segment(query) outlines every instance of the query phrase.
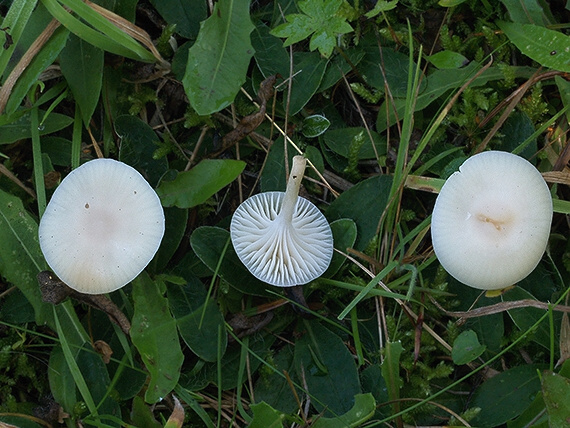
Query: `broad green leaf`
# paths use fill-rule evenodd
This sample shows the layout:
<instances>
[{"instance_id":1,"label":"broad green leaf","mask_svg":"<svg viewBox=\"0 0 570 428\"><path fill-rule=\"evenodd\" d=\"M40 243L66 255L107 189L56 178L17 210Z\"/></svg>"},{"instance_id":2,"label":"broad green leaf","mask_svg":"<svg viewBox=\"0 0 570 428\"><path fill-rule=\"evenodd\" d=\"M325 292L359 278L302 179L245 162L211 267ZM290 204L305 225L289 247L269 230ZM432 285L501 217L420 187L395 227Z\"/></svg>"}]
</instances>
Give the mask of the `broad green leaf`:
<instances>
[{"instance_id":1,"label":"broad green leaf","mask_svg":"<svg viewBox=\"0 0 570 428\"><path fill-rule=\"evenodd\" d=\"M225 351L227 343L227 333L224 326L224 319L217 305L214 300L209 300L204 310L204 305L207 292L200 280L193 278L189 283L183 286L167 283L169 304L182 338L188 346L197 356L206 361L216 361L218 354L218 340L222 340L222 356ZM218 332L221 326L222 337L216 340Z\"/></svg>"},{"instance_id":2,"label":"broad green leaf","mask_svg":"<svg viewBox=\"0 0 570 428\"><path fill-rule=\"evenodd\" d=\"M175 32L187 39L195 39L200 27L200 22L207 18L207 0L150 0L151 3L165 20L168 24L172 24L176 25Z\"/></svg>"},{"instance_id":3,"label":"broad green leaf","mask_svg":"<svg viewBox=\"0 0 570 428\"><path fill-rule=\"evenodd\" d=\"M254 52L250 40L250 34L253 28L249 15L249 0L221 0L216 2L211 16L202 23L196 42L190 49L186 71L182 81L192 107L201 115L207 115L219 111L232 103L241 86L243 85L250 60Z\"/></svg>"},{"instance_id":4,"label":"broad green leaf","mask_svg":"<svg viewBox=\"0 0 570 428\"><path fill-rule=\"evenodd\" d=\"M99 414L109 415L121 418L120 404L108 395L108 389L110 385L110 380L107 368L100 355L89 346L83 347L76 358L77 363L92 397L97 405Z\"/></svg>"},{"instance_id":5,"label":"broad green leaf","mask_svg":"<svg viewBox=\"0 0 570 428\"><path fill-rule=\"evenodd\" d=\"M61 52L59 56L59 62L63 76L67 82L79 107L85 126L89 123L99 100L103 78L103 51L72 34Z\"/></svg>"},{"instance_id":6,"label":"broad green leaf","mask_svg":"<svg viewBox=\"0 0 570 428\"><path fill-rule=\"evenodd\" d=\"M265 166L260 175L260 188L261 192L278 191L284 192L286 188L286 184L287 180L284 161L285 157L284 152L284 142L283 138L279 137L270 148L266 159ZM289 150L288 155L289 167L292 162L292 158L295 154L293 150Z\"/></svg>"},{"instance_id":7,"label":"broad green leaf","mask_svg":"<svg viewBox=\"0 0 570 428\"><path fill-rule=\"evenodd\" d=\"M279 39L271 35L268 27L259 19L254 30L251 35L251 41L252 45L255 50L254 58L258 67L265 78L278 74L282 76L289 76L289 71L290 59L286 49L282 45Z\"/></svg>"},{"instance_id":8,"label":"broad green leaf","mask_svg":"<svg viewBox=\"0 0 570 428\"><path fill-rule=\"evenodd\" d=\"M299 42L309 37L315 30L313 27L314 21L311 17L300 14L291 14L286 16L287 22L284 23L271 30L270 34L276 37L285 38L286 39L282 46L286 47Z\"/></svg>"},{"instance_id":9,"label":"broad green leaf","mask_svg":"<svg viewBox=\"0 0 570 428\"><path fill-rule=\"evenodd\" d=\"M379 364L372 364L361 371L360 376L363 393L371 393L377 403L384 403L389 401L389 399L386 384L381 373L381 368ZM387 406L382 406L378 408L378 413L384 417L389 416L390 408ZM370 334L377 336L377 331L371 331ZM378 344L374 343L373 349L378 349ZM372 330L377 330L377 323L372 328ZM362 328L363 323L360 323Z\"/></svg>"},{"instance_id":10,"label":"broad green leaf","mask_svg":"<svg viewBox=\"0 0 570 428\"><path fill-rule=\"evenodd\" d=\"M365 129L360 127L343 128L327 131L324 136L324 141L327 147L339 155L348 158L351 151L357 150L357 157L359 160L368 159L375 159L376 155L371 142ZM374 141L374 145L379 156L385 155L387 147L386 138L371 130L371 134ZM360 148L356 147L351 147L351 144L357 144L355 139L360 136L364 137L364 142L360 144Z\"/></svg>"},{"instance_id":11,"label":"broad green leaf","mask_svg":"<svg viewBox=\"0 0 570 428\"><path fill-rule=\"evenodd\" d=\"M503 314L493 314L483 317L478 317L468 320L466 327L474 330L482 344L491 354L486 355L494 355L501 350L501 347L503 343L504 333L504 323ZM473 307L480 307L478 303Z\"/></svg>"},{"instance_id":12,"label":"broad green leaf","mask_svg":"<svg viewBox=\"0 0 570 428\"><path fill-rule=\"evenodd\" d=\"M283 428L283 422L285 419L285 415L281 412L274 409L268 404L264 402L261 402L257 404L252 404L250 407L253 413L253 418L252 422L248 426L248 428Z\"/></svg>"},{"instance_id":13,"label":"broad green leaf","mask_svg":"<svg viewBox=\"0 0 570 428\"><path fill-rule=\"evenodd\" d=\"M530 364L511 368L494 376L481 385L475 392L469 404L471 408L480 407L481 411L471 422L472 426L498 426L520 415L532 402L535 396L540 390L540 382L537 371L544 367Z\"/></svg>"},{"instance_id":14,"label":"broad green leaf","mask_svg":"<svg viewBox=\"0 0 570 428\"><path fill-rule=\"evenodd\" d=\"M383 12L385 12L393 9L397 6L398 0L386 1L388 0L378 0L376 4L373 9L366 13L365 16L368 18L372 18Z\"/></svg>"},{"instance_id":15,"label":"broad green leaf","mask_svg":"<svg viewBox=\"0 0 570 428\"><path fill-rule=\"evenodd\" d=\"M535 398L531 404L522 412L520 416L513 420L507 422L507 428L527 428L531 426L534 428L549 428L548 414L546 410L542 393L541 391L537 393Z\"/></svg>"},{"instance_id":16,"label":"broad green leaf","mask_svg":"<svg viewBox=\"0 0 570 428\"><path fill-rule=\"evenodd\" d=\"M48 156L51 163L53 165L68 167L70 165L72 142L65 138L50 136L41 137L41 144L42 154Z\"/></svg>"},{"instance_id":17,"label":"broad green leaf","mask_svg":"<svg viewBox=\"0 0 570 428\"><path fill-rule=\"evenodd\" d=\"M265 162L265 166L261 172L260 177L260 188L261 192L277 191L284 192L286 188L287 179L284 161L284 145L283 138L279 137L270 148ZM320 150L313 146L306 145L304 156L321 172L324 170L324 164ZM288 151L288 164L290 169L292 163L292 158L298 153L290 148ZM307 167L306 171L306 175L315 178L314 173L312 168Z\"/></svg>"},{"instance_id":18,"label":"broad green leaf","mask_svg":"<svg viewBox=\"0 0 570 428\"><path fill-rule=\"evenodd\" d=\"M151 409L144 401L140 396L134 397L130 414L130 420L134 425L138 427L157 428L161 428L164 426L156 420Z\"/></svg>"},{"instance_id":19,"label":"broad green leaf","mask_svg":"<svg viewBox=\"0 0 570 428\"><path fill-rule=\"evenodd\" d=\"M570 379L551 372L544 372L542 379L542 389L543 397L549 416L549 424L550 428L565 428L569 426L570 422Z\"/></svg>"},{"instance_id":20,"label":"broad green leaf","mask_svg":"<svg viewBox=\"0 0 570 428\"><path fill-rule=\"evenodd\" d=\"M138 170L149 182L154 187L157 185L160 179L167 171L168 165L166 158L154 159L154 153L160 140L155 131L146 123L137 117L129 115L123 115L116 118L114 124L117 135L121 138L121 142L119 154L119 159Z\"/></svg>"},{"instance_id":21,"label":"broad green leaf","mask_svg":"<svg viewBox=\"0 0 570 428\"><path fill-rule=\"evenodd\" d=\"M124 356L123 361L117 363L112 360L109 364L109 373L114 373L115 378L118 375L114 388L115 396L117 400L124 401L131 399L137 395L145 385L147 378L147 374L138 367L133 368L133 367L123 365L126 359ZM113 356L118 358L120 354L120 350L116 349Z\"/></svg>"},{"instance_id":22,"label":"broad green leaf","mask_svg":"<svg viewBox=\"0 0 570 428\"><path fill-rule=\"evenodd\" d=\"M480 317L476 317L468 319L465 324L465 329L473 330L477 335L478 339L482 345L486 346L489 353L487 355L492 356L501 351L502 346L504 346L504 314L499 313ZM467 286L447 275L448 291L457 296L460 303L456 310L463 311L495 304L498 299L481 296L481 291Z\"/></svg>"},{"instance_id":23,"label":"broad green leaf","mask_svg":"<svg viewBox=\"0 0 570 428\"><path fill-rule=\"evenodd\" d=\"M330 122L325 116L316 114L309 116L303 119L303 122L301 131L305 137L310 138L314 138L324 133L330 126Z\"/></svg>"},{"instance_id":24,"label":"broad green leaf","mask_svg":"<svg viewBox=\"0 0 570 428\"><path fill-rule=\"evenodd\" d=\"M34 308L36 323L41 326L52 319L52 309L49 304L43 302L36 277L39 272L45 270L47 266L40 249L38 237L38 226L36 222L25 210L20 199L0 190L0 276L20 289Z\"/></svg>"},{"instance_id":25,"label":"broad green leaf","mask_svg":"<svg viewBox=\"0 0 570 428\"><path fill-rule=\"evenodd\" d=\"M159 281L152 281L148 275L143 271L133 282L134 315L132 320L131 337L133 343L137 348L150 375L150 381L145 396L145 401L149 403L156 403L166 396L177 385L180 374L180 370L184 359L179 342L176 322L172 317L169 310L168 300L163 296L164 284Z\"/></svg>"},{"instance_id":26,"label":"broad green leaf","mask_svg":"<svg viewBox=\"0 0 570 428\"><path fill-rule=\"evenodd\" d=\"M346 254L347 249L353 247L357 237L357 228L355 222L350 219L339 219L334 221L330 224L333 235L334 248ZM346 260L345 256L334 251L333 257L329 266L322 276L330 278L336 274Z\"/></svg>"},{"instance_id":27,"label":"broad green leaf","mask_svg":"<svg viewBox=\"0 0 570 428\"><path fill-rule=\"evenodd\" d=\"M312 397L312 403L316 410L325 417L337 417L350 411L354 405L355 396L361 392L355 363L354 359L341 338L323 326L317 321L304 321L300 326L304 328L303 335L296 341L294 362L298 379L305 379L309 395Z\"/></svg>"},{"instance_id":28,"label":"broad green leaf","mask_svg":"<svg viewBox=\"0 0 570 428\"><path fill-rule=\"evenodd\" d=\"M177 48L171 61L171 69L172 73L177 80L182 81L183 77L186 72L189 50L193 43L192 41L187 41Z\"/></svg>"},{"instance_id":29,"label":"broad green leaf","mask_svg":"<svg viewBox=\"0 0 570 428\"><path fill-rule=\"evenodd\" d=\"M102 50L88 43L74 35L70 35L66 45L59 55L61 71L67 82L73 94L75 100L79 106L84 124L88 125L99 100L102 84L104 53Z\"/></svg>"},{"instance_id":30,"label":"broad green leaf","mask_svg":"<svg viewBox=\"0 0 570 428\"><path fill-rule=\"evenodd\" d=\"M567 360L563 362L558 372L558 374L567 378L570 378L570 359L567 359Z\"/></svg>"},{"instance_id":31,"label":"broad green leaf","mask_svg":"<svg viewBox=\"0 0 570 428\"><path fill-rule=\"evenodd\" d=\"M234 160L211 160L207 159L202 161L192 169L188 171L178 173L175 179L171 181L162 181L157 190L163 205L167 207L174 206L181 208L189 208L199 205L203 203L217 192L237 178L241 173L245 167L245 162Z\"/></svg>"},{"instance_id":32,"label":"broad green leaf","mask_svg":"<svg viewBox=\"0 0 570 428\"><path fill-rule=\"evenodd\" d=\"M318 172L322 173L325 169L324 160L322 155L320 149L316 147L308 144L305 148L304 156L309 160ZM319 180L315 172L312 167L307 167L306 172L306 176Z\"/></svg>"},{"instance_id":33,"label":"broad green leaf","mask_svg":"<svg viewBox=\"0 0 570 428\"><path fill-rule=\"evenodd\" d=\"M358 427L372 417L376 410L376 402L372 394L369 393L365 394L359 394L355 395L355 402L353 408L349 411L335 418L322 417L317 419L315 423L310 426L313 428L335 428Z\"/></svg>"},{"instance_id":34,"label":"broad green leaf","mask_svg":"<svg viewBox=\"0 0 570 428\"><path fill-rule=\"evenodd\" d=\"M292 14L285 16L286 22L273 29L271 32L274 36L285 38L284 47L289 46L311 36L309 47L311 51L317 50L325 57L329 57L337 43L337 39L339 35L346 34L353 31L345 16L342 16L341 11L342 0L303 0L298 2L298 7L305 14Z\"/></svg>"},{"instance_id":35,"label":"broad green leaf","mask_svg":"<svg viewBox=\"0 0 570 428\"><path fill-rule=\"evenodd\" d=\"M33 307L21 291L20 289L16 289L3 298L3 303L0 307L0 321L12 324L23 324L35 321L35 312Z\"/></svg>"},{"instance_id":36,"label":"broad green leaf","mask_svg":"<svg viewBox=\"0 0 570 428\"><path fill-rule=\"evenodd\" d=\"M570 201L567 201L558 199L554 199L553 202L553 208L554 212L565 214L570 214Z\"/></svg>"},{"instance_id":37,"label":"broad green leaf","mask_svg":"<svg viewBox=\"0 0 570 428\"><path fill-rule=\"evenodd\" d=\"M333 221L342 218L350 218L356 223L358 231L358 236L354 246L355 249L360 250L364 249L375 235L380 220L387 205L388 197L392 181L391 177L384 175L379 175L362 181L356 185L342 193L336 200L332 202L325 213L328 220Z\"/></svg>"},{"instance_id":38,"label":"broad green leaf","mask_svg":"<svg viewBox=\"0 0 570 428\"><path fill-rule=\"evenodd\" d=\"M102 2L98 4L110 9L115 13L131 22L134 22L136 17L137 7L138 0L107 0L107 3Z\"/></svg>"},{"instance_id":39,"label":"broad green leaf","mask_svg":"<svg viewBox=\"0 0 570 428\"><path fill-rule=\"evenodd\" d=\"M211 277L213 271L205 264L201 260L194 251L187 251L180 261L177 261L171 272L173 275L177 275L183 278L187 278L189 275L194 276L201 278ZM222 251L226 241L224 238L224 243L222 246Z\"/></svg>"},{"instance_id":40,"label":"broad green leaf","mask_svg":"<svg viewBox=\"0 0 570 428\"><path fill-rule=\"evenodd\" d=\"M188 209L181 209L174 207L168 207L164 209L165 219L165 232L159 248L155 256L148 266L147 270L154 273L163 271L177 250L185 234L188 220Z\"/></svg>"},{"instance_id":41,"label":"broad green leaf","mask_svg":"<svg viewBox=\"0 0 570 428\"><path fill-rule=\"evenodd\" d=\"M16 120L10 123L0 126L0 144L10 144L18 140L31 138L31 116L29 110ZM46 118L39 129L39 135L46 135L58 131L67 127L73 122L74 118L57 113L51 112ZM44 116L44 112L40 111L38 116L42 117Z\"/></svg>"},{"instance_id":42,"label":"broad green leaf","mask_svg":"<svg viewBox=\"0 0 570 428\"><path fill-rule=\"evenodd\" d=\"M409 58L408 54L401 53L391 48L383 47L380 53L377 42L374 41L364 46L365 54L359 65L358 70L367 84L380 91L384 91L387 84L392 97L405 97L407 89L408 75L415 72L409 69ZM422 94L427 86L425 80L420 85L419 93ZM414 70L417 65L414 62ZM381 62L378 61L381 57Z\"/></svg>"},{"instance_id":43,"label":"broad green leaf","mask_svg":"<svg viewBox=\"0 0 570 428\"><path fill-rule=\"evenodd\" d=\"M268 290L279 292L279 287L274 287L262 282L256 278L246 269L237 256L230 241L230 234L227 230L215 227L203 226L196 229L192 234L190 241L193 250L203 263L213 272L217 271L219 276L233 287L245 294L261 296L269 296ZM223 262L219 261L223 256Z\"/></svg>"},{"instance_id":44,"label":"broad green leaf","mask_svg":"<svg viewBox=\"0 0 570 428\"><path fill-rule=\"evenodd\" d=\"M529 307L512 309L507 312L517 327L522 331L526 331L533 326L544 313L544 310ZM548 321L546 319L538 325L531 336L534 341L542 346L546 349L550 350L550 331ZM536 300L536 297L520 286L518 286L503 294L501 297L503 301L514 301L526 299ZM555 320L559 314L555 314ZM546 282L543 286L547 286ZM557 323L558 327L561 323Z\"/></svg>"},{"instance_id":45,"label":"broad green leaf","mask_svg":"<svg viewBox=\"0 0 570 428\"><path fill-rule=\"evenodd\" d=\"M555 76L555 82L561 98L563 105L566 107L570 106L570 83L560 76ZM567 119L570 121L570 112L567 111L566 114Z\"/></svg>"},{"instance_id":46,"label":"broad green leaf","mask_svg":"<svg viewBox=\"0 0 570 428\"><path fill-rule=\"evenodd\" d=\"M472 361L481 355L486 350L485 346L480 344L476 333L472 330L466 330L459 335L454 341L452 351L452 358L454 363L458 365L466 364Z\"/></svg>"},{"instance_id":47,"label":"broad green leaf","mask_svg":"<svg viewBox=\"0 0 570 428\"><path fill-rule=\"evenodd\" d=\"M535 0L501 0L501 1L508 11L512 21L523 24L532 24L546 26L550 24L550 20L546 15L545 11L539 1Z\"/></svg>"},{"instance_id":48,"label":"broad green leaf","mask_svg":"<svg viewBox=\"0 0 570 428\"><path fill-rule=\"evenodd\" d=\"M536 163L535 154L538 150L536 138L532 139L523 147L519 148L520 145L531 137L535 131L534 125L526 113L517 111L513 111L500 130L503 136L501 143L496 149L510 152L514 152L525 158L535 165Z\"/></svg>"},{"instance_id":49,"label":"broad green leaf","mask_svg":"<svg viewBox=\"0 0 570 428\"><path fill-rule=\"evenodd\" d=\"M565 72L570 72L570 37L558 31L551 30L543 27L531 24L524 24L504 22L498 22L499 27L503 30L511 42L524 54L540 64L542 66Z\"/></svg>"},{"instance_id":50,"label":"broad green leaf","mask_svg":"<svg viewBox=\"0 0 570 428\"><path fill-rule=\"evenodd\" d=\"M328 61L322 58L317 53L299 52L294 54L294 75L292 83L291 95L290 99L284 98L284 108L289 108L289 115L294 115L300 111L310 100L319 88L321 82L327 66Z\"/></svg>"},{"instance_id":51,"label":"broad green leaf","mask_svg":"<svg viewBox=\"0 0 570 428\"><path fill-rule=\"evenodd\" d=\"M452 51L441 51L426 58L438 69L455 69L460 68L468 63L469 61L467 58L460 54Z\"/></svg>"},{"instance_id":52,"label":"broad green leaf","mask_svg":"<svg viewBox=\"0 0 570 428\"><path fill-rule=\"evenodd\" d=\"M317 92L320 93L332 87L361 62L365 55L364 50L357 47L351 49L344 52L345 55L337 55L333 57L328 65Z\"/></svg>"}]
</instances>

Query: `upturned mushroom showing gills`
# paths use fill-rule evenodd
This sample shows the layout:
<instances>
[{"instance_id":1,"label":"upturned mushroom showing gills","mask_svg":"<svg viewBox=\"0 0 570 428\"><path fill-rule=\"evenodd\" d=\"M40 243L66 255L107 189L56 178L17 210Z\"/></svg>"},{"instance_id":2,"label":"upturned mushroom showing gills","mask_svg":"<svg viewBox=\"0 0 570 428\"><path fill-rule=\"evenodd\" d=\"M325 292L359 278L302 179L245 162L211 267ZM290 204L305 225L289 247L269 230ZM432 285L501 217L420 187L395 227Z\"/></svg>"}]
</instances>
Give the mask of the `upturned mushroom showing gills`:
<instances>
[{"instance_id":1,"label":"upturned mushroom showing gills","mask_svg":"<svg viewBox=\"0 0 570 428\"><path fill-rule=\"evenodd\" d=\"M331 228L324 216L314 204L298 195L307 160L301 156L295 156L285 192L265 192L250 197L239 206L232 217L230 228L231 241L240 260L255 277L271 285L285 287L305 284L322 275L329 265L333 254L333 240Z\"/></svg>"},{"instance_id":2,"label":"upturned mushroom showing gills","mask_svg":"<svg viewBox=\"0 0 570 428\"><path fill-rule=\"evenodd\" d=\"M142 175L133 168L121 162L109 159L98 159L87 162L67 175L55 191L40 222L39 237L41 249L49 266L57 276L71 288L86 294L102 294L121 288L135 278L149 263L158 249L164 233L164 213L158 196Z\"/></svg>"},{"instance_id":3,"label":"upturned mushroom showing gills","mask_svg":"<svg viewBox=\"0 0 570 428\"><path fill-rule=\"evenodd\" d=\"M498 151L488 151L476 155L466 160L460 167L444 184L436 200L432 216L431 232L434 251L444 269L457 280L474 288L489 290L501 289L513 285L530 274L538 264L546 248L553 214L552 200L548 186L537 169L525 159L511 153Z\"/></svg>"}]
</instances>

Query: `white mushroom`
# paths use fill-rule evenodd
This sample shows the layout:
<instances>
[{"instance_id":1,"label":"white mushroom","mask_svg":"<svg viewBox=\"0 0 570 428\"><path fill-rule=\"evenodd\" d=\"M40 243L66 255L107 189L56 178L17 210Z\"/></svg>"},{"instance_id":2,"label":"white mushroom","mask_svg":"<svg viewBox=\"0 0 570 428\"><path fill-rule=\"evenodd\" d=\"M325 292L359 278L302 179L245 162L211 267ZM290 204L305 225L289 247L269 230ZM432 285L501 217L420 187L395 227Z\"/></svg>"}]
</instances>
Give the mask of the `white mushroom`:
<instances>
[{"instance_id":1,"label":"white mushroom","mask_svg":"<svg viewBox=\"0 0 570 428\"><path fill-rule=\"evenodd\" d=\"M301 156L295 156L287 185L286 192L265 192L250 197L238 207L232 218L230 229L232 243L239 258L253 275L259 279L272 285L285 287L305 284L322 275L329 265L333 254L333 239L331 229L324 216L315 205L298 195L307 160Z\"/></svg>"},{"instance_id":2,"label":"white mushroom","mask_svg":"<svg viewBox=\"0 0 570 428\"><path fill-rule=\"evenodd\" d=\"M507 152L489 151L474 156L465 161L455 173L446 181L437 198L432 216L431 231L434 250L441 264L448 273L459 281L475 288L489 290L505 288L518 282L531 273L539 262L546 248L553 214L552 201L548 186L537 169L525 159Z\"/></svg>"},{"instance_id":3,"label":"white mushroom","mask_svg":"<svg viewBox=\"0 0 570 428\"><path fill-rule=\"evenodd\" d=\"M67 175L55 191L40 222L39 237L41 249L49 266L60 279L70 287L80 292L90 294L102 294L122 287L136 277L151 260L158 249L164 233L164 213L158 196L145 179L133 168L121 162L109 159L98 159L87 162Z\"/></svg>"}]
</instances>

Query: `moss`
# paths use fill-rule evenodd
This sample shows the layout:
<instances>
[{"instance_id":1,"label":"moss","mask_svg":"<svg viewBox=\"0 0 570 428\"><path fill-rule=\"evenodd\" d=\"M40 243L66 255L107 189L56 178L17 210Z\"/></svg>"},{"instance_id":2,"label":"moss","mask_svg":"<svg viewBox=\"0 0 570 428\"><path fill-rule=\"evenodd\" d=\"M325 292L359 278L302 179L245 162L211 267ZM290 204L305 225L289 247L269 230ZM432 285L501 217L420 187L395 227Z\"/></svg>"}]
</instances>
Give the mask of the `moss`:
<instances>
[{"instance_id":1,"label":"moss","mask_svg":"<svg viewBox=\"0 0 570 428\"><path fill-rule=\"evenodd\" d=\"M548 105L543 97L543 92L542 85L540 82L535 85L531 89L529 94L522 99L518 106L520 110L527 114L530 119L533 123L542 122L546 113L548 113Z\"/></svg>"},{"instance_id":2,"label":"moss","mask_svg":"<svg viewBox=\"0 0 570 428\"><path fill-rule=\"evenodd\" d=\"M360 172L358 171L359 153L361 148L365 142L367 137L366 138L363 130L352 139L349 146L348 155L348 164L344 171L347 177L351 180L357 181L360 177Z\"/></svg>"},{"instance_id":3,"label":"moss","mask_svg":"<svg viewBox=\"0 0 570 428\"><path fill-rule=\"evenodd\" d=\"M154 89L146 86L142 86L139 90L133 93L127 97L128 104L130 102L129 114L134 115L140 114L148 103L155 103L160 102Z\"/></svg>"}]
</instances>

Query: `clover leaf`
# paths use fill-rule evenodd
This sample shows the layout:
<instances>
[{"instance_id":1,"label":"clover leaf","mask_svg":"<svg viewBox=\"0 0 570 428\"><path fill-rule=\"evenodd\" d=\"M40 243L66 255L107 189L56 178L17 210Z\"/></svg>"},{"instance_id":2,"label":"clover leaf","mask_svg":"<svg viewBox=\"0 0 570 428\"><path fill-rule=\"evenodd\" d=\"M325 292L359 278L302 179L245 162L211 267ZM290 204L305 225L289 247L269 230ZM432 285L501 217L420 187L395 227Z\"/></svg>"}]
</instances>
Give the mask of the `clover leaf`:
<instances>
[{"instance_id":1,"label":"clover leaf","mask_svg":"<svg viewBox=\"0 0 570 428\"><path fill-rule=\"evenodd\" d=\"M274 36L285 38L284 46L286 47L305 39L311 36L309 47L311 51L318 49L321 54L328 58L331 54L336 44L336 37L341 34L345 34L353 31L351 25L347 22L347 18L341 14L341 6L344 0L305 0L299 2L298 5L303 14L290 14L285 17L286 22L274 28L271 32Z\"/></svg>"}]
</instances>

